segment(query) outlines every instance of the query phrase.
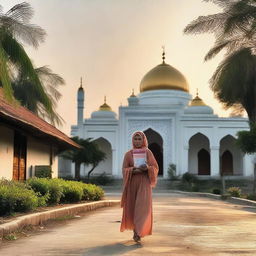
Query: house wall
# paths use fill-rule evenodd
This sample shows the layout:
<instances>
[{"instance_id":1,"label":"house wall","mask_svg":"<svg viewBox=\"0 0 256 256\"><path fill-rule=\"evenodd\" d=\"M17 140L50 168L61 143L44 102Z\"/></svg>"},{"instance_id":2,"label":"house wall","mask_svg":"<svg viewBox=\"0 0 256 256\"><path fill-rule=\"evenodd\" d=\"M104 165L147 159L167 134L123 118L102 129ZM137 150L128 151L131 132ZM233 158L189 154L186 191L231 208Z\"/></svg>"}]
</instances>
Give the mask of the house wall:
<instances>
[{"instance_id":1,"label":"house wall","mask_svg":"<svg viewBox=\"0 0 256 256\"><path fill-rule=\"evenodd\" d=\"M0 178L12 179L13 171L13 144L14 134L13 130L10 129L4 126L0 125Z\"/></svg>"},{"instance_id":2,"label":"house wall","mask_svg":"<svg viewBox=\"0 0 256 256\"><path fill-rule=\"evenodd\" d=\"M27 173L26 178L30 177L30 168L34 169L35 164L36 165L50 165L50 163L51 145L49 145L45 144L38 140L32 137L28 137L27 140ZM52 175L53 177L57 177L58 175L58 171L57 173L58 167L58 163L57 158L54 154L54 148L52 151L52 171L53 171Z\"/></svg>"}]
</instances>

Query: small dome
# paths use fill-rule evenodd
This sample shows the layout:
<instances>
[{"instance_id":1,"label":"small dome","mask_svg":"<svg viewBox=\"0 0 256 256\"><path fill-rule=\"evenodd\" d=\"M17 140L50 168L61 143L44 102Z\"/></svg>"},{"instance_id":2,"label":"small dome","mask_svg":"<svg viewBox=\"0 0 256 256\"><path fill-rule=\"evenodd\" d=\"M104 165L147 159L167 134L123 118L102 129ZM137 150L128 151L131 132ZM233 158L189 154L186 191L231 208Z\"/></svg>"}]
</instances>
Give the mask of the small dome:
<instances>
[{"instance_id":1,"label":"small dome","mask_svg":"<svg viewBox=\"0 0 256 256\"><path fill-rule=\"evenodd\" d=\"M185 110L185 114L213 114L213 109L205 104L203 100L198 96L198 91L196 97L192 100L190 104Z\"/></svg>"},{"instance_id":2,"label":"small dome","mask_svg":"<svg viewBox=\"0 0 256 256\"><path fill-rule=\"evenodd\" d=\"M103 119L114 118L115 120L116 116L116 113L112 111L111 107L106 103L106 97L104 97L104 104L103 104L100 106L98 111L96 111L92 112L91 117L92 118L99 118Z\"/></svg>"},{"instance_id":3,"label":"small dome","mask_svg":"<svg viewBox=\"0 0 256 256\"><path fill-rule=\"evenodd\" d=\"M134 106L138 105L139 100L138 99L136 95L135 96L134 91L133 89L132 93L128 99L127 98L129 106Z\"/></svg>"},{"instance_id":4,"label":"small dome","mask_svg":"<svg viewBox=\"0 0 256 256\"><path fill-rule=\"evenodd\" d=\"M189 87L185 77L184 77L182 73L170 65L166 64L163 60L163 63L150 70L143 78L140 84L140 92L142 92L152 90L159 90L166 89L175 90L179 90L187 92L189 91Z\"/></svg>"},{"instance_id":5,"label":"small dome","mask_svg":"<svg viewBox=\"0 0 256 256\"><path fill-rule=\"evenodd\" d=\"M191 101L190 106L207 106L204 102L198 95L198 93L195 98Z\"/></svg>"},{"instance_id":6,"label":"small dome","mask_svg":"<svg viewBox=\"0 0 256 256\"><path fill-rule=\"evenodd\" d=\"M91 117L91 118L96 119L116 119L116 113L112 111L105 111L100 110L92 112Z\"/></svg>"},{"instance_id":7,"label":"small dome","mask_svg":"<svg viewBox=\"0 0 256 256\"><path fill-rule=\"evenodd\" d=\"M105 103L101 105L99 109L101 111L112 111L111 107L107 104Z\"/></svg>"}]
</instances>

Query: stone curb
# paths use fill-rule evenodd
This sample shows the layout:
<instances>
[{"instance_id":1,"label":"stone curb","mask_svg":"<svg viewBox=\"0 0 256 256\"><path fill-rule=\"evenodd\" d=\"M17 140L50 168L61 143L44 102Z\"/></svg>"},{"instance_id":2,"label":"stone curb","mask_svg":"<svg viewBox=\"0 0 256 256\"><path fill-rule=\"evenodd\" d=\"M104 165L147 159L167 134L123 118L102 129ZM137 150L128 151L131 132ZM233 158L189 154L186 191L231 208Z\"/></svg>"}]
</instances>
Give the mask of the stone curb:
<instances>
[{"instance_id":1,"label":"stone curb","mask_svg":"<svg viewBox=\"0 0 256 256\"><path fill-rule=\"evenodd\" d=\"M192 196L198 196L211 198L221 200L221 195L213 194L209 193L195 192L189 192L177 190L172 190L172 192L184 194ZM255 206L256 208L256 201L240 198L235 197L231 197L222 201L224 201L229 202L244 205Z\"/></svg>"},{"instance_id":2,"label":"stone curb","mask_svg":"<svg viewBox=\"0 0 256 256\"><path fill-rule=\"evenodd\" d=\"M44 212L30 214L18 217L18 218L10 222L0 225L0 240L4 236L11 233L23 228L24 227L30 225L39 225L50 219L54 219L60 217L62 217L68 215L75 215L80 212L92 211L98 208L111 206L118 205L120 204L120 200L104 200L100 201L87 203L78 204L61 208L57 209L55 209Z\"/></svg>"}]
</instances>

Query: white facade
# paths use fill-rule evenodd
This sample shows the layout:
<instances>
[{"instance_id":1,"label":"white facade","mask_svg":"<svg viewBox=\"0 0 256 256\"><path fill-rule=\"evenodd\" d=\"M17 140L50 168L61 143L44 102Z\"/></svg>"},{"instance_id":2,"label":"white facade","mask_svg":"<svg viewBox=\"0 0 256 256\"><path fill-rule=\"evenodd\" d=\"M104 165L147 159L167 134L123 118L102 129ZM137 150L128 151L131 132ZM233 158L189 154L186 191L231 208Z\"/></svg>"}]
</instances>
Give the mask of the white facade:
<instances>
[{"instance_id":1,"label":"white facade","mask_svg":"<svg viewBox=\"0 0 256 256\"><path fill-rule=\"evenodd\" d=\"M188 91L181 89L172 89L172 87L165 89L156 86L155 88L142 91L138 96L132 95L128 98L128 105L119 107L118 119L108 105L101 106L100 110L92 113L91 118L82 120L78 120L77 125L72 126L71 131L71 135L108 142L109 147L103 146L100 148L108 154L108 159L100 165L94 173L100 173L105 172L116 177L121 177L122 173L121 169L124 153L131 148L131 136L133 132L140 130L145 132L149 141L149 147L153 148L153 153L158 155L157 158L162 170L161 174L164 178L168 178L168 168L169 164L175 164L178 176L188 172L204 177L218 177L222 169L227 175L247 177L253 175L253 164L250 156L243 154L234 143L238 131L249 129L247 118L237 117L222 118L214 114L212 108L204 104L200 98L195 99L201 104L191 104L192 97ZM87 174L89 167L82 167L81 175ZM78 92L78 99L83 98L84 91L80 89ZM83 111L79 100L78 111ZM145 87L145 75L143 87ZM82 116L78 112L78 118ZM151 70L150 76L154 75ZM110 166L113 166L110 172Z\"/></svg>"}]
</instances>

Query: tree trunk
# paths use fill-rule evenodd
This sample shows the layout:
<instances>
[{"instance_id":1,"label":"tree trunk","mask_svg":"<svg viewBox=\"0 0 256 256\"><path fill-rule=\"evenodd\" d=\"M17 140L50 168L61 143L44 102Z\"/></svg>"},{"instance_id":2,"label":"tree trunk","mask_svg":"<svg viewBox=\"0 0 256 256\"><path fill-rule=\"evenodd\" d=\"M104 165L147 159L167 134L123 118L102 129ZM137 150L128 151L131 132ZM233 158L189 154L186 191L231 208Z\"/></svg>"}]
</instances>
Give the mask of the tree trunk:
<instances>
[{"instance_id":1,"label":"tree trunk","mask_svg":"<svg viewBox=\"0 0 256 256\"><path fill-rule=\"evenodd\" d=\"M82 164L78 163L75 163L75 179L79 181L80 181L80 165Z\"/></svg>"},{"instance_id":2,"label":"tree trunk","mask_svg":"<svg viewBox=\"0 0 256 256\"><path fill-rule=\"evenodd\" d=\"M225 178L224 174L221 175L222 189L222 195L224 195L226 190L225 179Z\"/></svg>"},{"instance_id":3,"label":"tree trunk","mask_svg":"<svg viewBox=\"0 0 256 256\"><path fill-rule=\"evenodd\" d=\"M254 175L253 188L253 194L255 194L256 190L256 163L254 163Z\"/></svg>"},{"instance_id":4,"label":"tree trunk","mask_svg":"<svg viewBox=\"0 0 256 256\"><path fill-rule=\"evenodd\" d=\"M88 181L89 183L90 175L93 171L97 165L93 166L92 168L88 173Z\"/></svg>"}]
</instances>

